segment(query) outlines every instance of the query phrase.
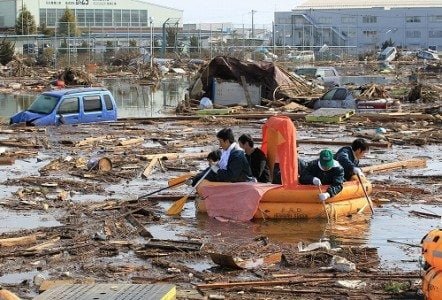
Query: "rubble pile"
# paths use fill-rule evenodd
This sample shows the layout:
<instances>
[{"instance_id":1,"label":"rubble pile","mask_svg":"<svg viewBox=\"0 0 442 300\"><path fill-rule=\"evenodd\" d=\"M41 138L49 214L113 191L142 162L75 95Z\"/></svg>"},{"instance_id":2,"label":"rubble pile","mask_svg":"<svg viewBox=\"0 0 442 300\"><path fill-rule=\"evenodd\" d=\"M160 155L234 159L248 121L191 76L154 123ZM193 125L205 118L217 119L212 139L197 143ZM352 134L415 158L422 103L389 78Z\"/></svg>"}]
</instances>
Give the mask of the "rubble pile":
<instances>
[{"instance_id":1,"label":"rubble pile","mask_svg":"<svg viewBox=\"0 0 442 300\"><path fill-rule=\"evenodd\" d=\"M413 87L412 88L408 94L406 98L406 101L413 102L421 101L422 102L433 102L442 100L442 86L436 85L432 85L419 83Z\"/></svg>"}]
</instances>

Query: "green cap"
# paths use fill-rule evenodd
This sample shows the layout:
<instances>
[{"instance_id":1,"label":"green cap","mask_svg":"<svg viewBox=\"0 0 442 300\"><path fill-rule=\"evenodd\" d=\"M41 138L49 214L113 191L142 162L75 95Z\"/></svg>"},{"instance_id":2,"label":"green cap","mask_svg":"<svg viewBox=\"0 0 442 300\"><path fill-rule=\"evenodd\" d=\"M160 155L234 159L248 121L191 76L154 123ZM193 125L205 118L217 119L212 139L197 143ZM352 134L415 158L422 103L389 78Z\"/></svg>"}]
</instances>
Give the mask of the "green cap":
<instances>
[{"instance_id":1,"label":"green cap","mask_svg":"<svg viewBox=\"0 0 442 300\"><path fill-rule=\"evenodd\" d=\"M333 161L333 155L332 151L328 149L325 149L320 152L320 163L322 168L324 169L328 169L332 168L334 164Z\"/></svg>"}]
</instances>

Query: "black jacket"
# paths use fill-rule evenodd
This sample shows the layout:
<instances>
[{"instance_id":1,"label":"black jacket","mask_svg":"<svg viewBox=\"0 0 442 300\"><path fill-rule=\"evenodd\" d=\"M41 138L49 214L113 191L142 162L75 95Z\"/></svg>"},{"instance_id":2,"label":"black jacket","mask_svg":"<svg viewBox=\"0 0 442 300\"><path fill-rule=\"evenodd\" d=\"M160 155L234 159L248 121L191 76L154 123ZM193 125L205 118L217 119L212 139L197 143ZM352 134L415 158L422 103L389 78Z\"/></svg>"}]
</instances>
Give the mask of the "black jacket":
<instances>
[{"instance_id":1,"label":"black jacket","mask_svg":"<svg viewBox=\"0 0 442 300\"><path fill-rule=\"evenodd\" d=\"M344 174L344 170L336 160L335 165L329 170L325 171L320 168L318 164L319 159L309 162L303 173L300 175L299 182L302 184L313 184L313 178L316 177L320 179L323 184L330 185L327 191L321 191L323 192L327 192L330 194L331 198L343 190Z\"/></svg>"},{"instance_id":2,"label":"black jacket","mask_svg":"<svg viewBox=\"0 0 442 300\"><path fill-rule=\"evenodd\" d=\"M247 159L251 169L252 175L256 178L258 182L266 183L269 182L270 178L269 169L266 157L264 153L259 148L255 148L251 155L245 155Z\"/></svg>"},{"instance_id":3,"label":"black jacket","mask_svg":"<svg viewBox=\"0 0 442 300\"><path fill-rule=\"evenodd\" d=\"M344 174L344 176L346 180L350 180L351 176L354 175L353 169L354 167L358 167L360 161L355 158L354 153L351 147L349 146L348 146L340 148L336 154L335 153L334 159L337 160L344 169L345 176Z\"/></svg>"},{"instance_id":4,"label":"black jacket","mask_svg":"<svg viewBox=\"0 0 442 300\"><path fill-rule=\"evenodd\" d=\"M248 162L243 151L236 149L232 149L230 153L228 161L226 170L220 169L215 173L211 170L205 178L206 179L215 182L244 182L253 180L251 170ZM195 185L199 180L207 171L207 169L195 176L192 182L192 185Z\"/></svg>"}]
</instances>

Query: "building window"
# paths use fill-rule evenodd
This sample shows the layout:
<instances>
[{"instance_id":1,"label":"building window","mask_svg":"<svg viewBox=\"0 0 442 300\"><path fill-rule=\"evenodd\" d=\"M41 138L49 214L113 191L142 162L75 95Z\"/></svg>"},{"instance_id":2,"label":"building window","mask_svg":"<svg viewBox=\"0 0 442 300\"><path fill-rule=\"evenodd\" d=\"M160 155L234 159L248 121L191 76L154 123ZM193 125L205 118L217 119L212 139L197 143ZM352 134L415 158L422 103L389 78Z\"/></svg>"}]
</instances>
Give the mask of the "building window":
<instances>
[{"instance_id":1,"label":"building window","mask_svg":"<svg viewBox=\"0 0 442 300\"><path fill-rule=\"evenodd\" d=\"M47 24L46 17L46 10L44 9L40 9L39 13L40 23L41 24ZM4 21L4 17L1 17L0 18L3 18L3 22ZM0 25L3 26L4 26L4 24Z\"/></svg>"},{"instance_id":2,"label":"building window","mask_svg":"<svg viewBox=\"0 0 442 300\"><path fill-rule=\"evenodd\" d=\"M114 25L119 27L120 25L121 27L121 22L122 14L121 10L113 10L113 19Z\"/></svg>"},{"instance_id":3,"label":"building window","mask_svg":"<svg viewBox=\"0 0 442 300\"><path fill-rule=\"evenodd\" d=\"M355 38L356 36L356 31L351 29L347 30L344 30L341 32L343 36L350 38Z\"/></svg>"},{"instance_id":4,"label":"building window","mask_svg":"<svg viewBox=\"0 0 442 300\"><path fill-rule=\"evenodd\" d=\"M363 16L363 23L377 23L377 17L375 16Z\"/></svg>"},{"instance_id":5,"label":"building window","mask_svg":"<svg viewBox=\"0 0 442 300\"><path fill-rule=\"evenodd\" d=\"M140 10L140 18L141 26L145 27L148 26L148 20L147 22L148 14L147 10Z\"/></svg>"},{"instance_id":6,"label":"building window","mask_svg":"<svg viewBox=\"0 0 442 300\"><path fill-rule=\"evenodd\" d=\"M96 9L95 12L95 26L98 27L102 27L103 25L103 10L101 9Z\"/></svg>"},{"instance_id":7,"label":"building window","mask_svg":"<svg viewBox=\"0 0 442 300\"><path fill-rule=\"evenodd\" d=\"M421 21L420 17L418 16L408 16L410 17L406 17L406 22L409 23L420 23Z\"/></svg>"},{"instance_id":8,"label":"building window","mask_svg":"<svg viewBox=\"0 0 442 300\"><path fill-rule=\"evenodd\" d=\"M421 36L421 32L419 31L406 31L406 37L409 38L420 38Z\"/></svg>"},{"instance_id":9,"label":"building window","mask_svg":"<svg viewBox=\"0 0 442 300\"><path fill-rule=\"evenodd\" d=\"M363 31L363 35L368 38L373 38L377 36L377 31Z\"/></svg>"},{"instance_id":10,"label":"building window","mask_svg":"<svg viewBox=\"0 0 442 300\"><path fill-rule=\"evenodd\" d=\"M139 26L140 20L140 14L139 10L131 10L131 26L135 27L138 26Z\"/></svg>"},{"instance_id":11,"label":"building window","mask_svg":"<svg viewBox=\"0 0 442 300\"><path fill-rule=\"evenodd\" d=\"M121 26L125 26L123 27L129 26L130 22L130 16L131 18L130 11L131 10L122 10L122 22Z\"/></svg>"},{"instance_id":12,"label":"building window","mask_svg":"<svg viewBox=\"0 0 442 300\"><path fill-rule=\"evenodd\" d=\"M321 24L331 24L332 22L332 18L330 17L319 17L318 19L318 23Z\"/></svg>"},{"instance_id":13,"label":"building window","mask_svg":"<svg viewBox=\"0 0 442 300\"><path fill-rule=\"evenodd\" d=\"M76 12L76 20L78 25L81 26L86 26L86 22L85 11L84 9L77 9Z\"/></svg>"},{"instance_id":14,"label":"building window","mask_svg":"<svg viewBox=\"0 0 442 300\"><path fill-rule=\"evenodd\" d=\"M56 20L57 22L56 15L56 10L54 9L47 9L47 26L55 26Z\"/></svg>"},{"instance_id":15,"label":"building window","mask_svg":"<svg viewBox=\"0 0 442 300\"><path fill-rule=\"evenodd\" d=\"M442 38L442 32L441 30L438 30L434 31L429 31L429 38Z\"/></svg>"},{"instance_id":16,"label":"building window","mask_svg":"<svg viewBox=\"0 0 442 300\"><path fill-rule=\"evenodd\" d=\"M94 26L94 10L86 10L86 25L90 26Z\"/></svg>"},{"instance_id":17,"label":"building window","mask_svg":"<svg viewBox=\"0 0 442 300\"><path fill-rule=\"evenodd\" d=\"M436 15L434 16L429 16L429 22L442 22L442 15Z\"/></svg>"},{"instance_id":18,"label":"building window","mask_svg":"<svg viewBox=\"0 0 442 300\"><path fill-rule=\"evenodd\" d=\"M103 26L109 27L112 26L112 10L104 10L103 16L104 20Z\"/></svg>"},{"instance_id":19,"label":"building window","mask_svg":"<svg viewBox=\"0 0 442 300\"><path fill-rule=\"evenodd\" d=\"M342 18L341 16L341 23L347 24L352 23L356 23L356 17L347 16L343 16Z\"/></svg>"}]
</instances>

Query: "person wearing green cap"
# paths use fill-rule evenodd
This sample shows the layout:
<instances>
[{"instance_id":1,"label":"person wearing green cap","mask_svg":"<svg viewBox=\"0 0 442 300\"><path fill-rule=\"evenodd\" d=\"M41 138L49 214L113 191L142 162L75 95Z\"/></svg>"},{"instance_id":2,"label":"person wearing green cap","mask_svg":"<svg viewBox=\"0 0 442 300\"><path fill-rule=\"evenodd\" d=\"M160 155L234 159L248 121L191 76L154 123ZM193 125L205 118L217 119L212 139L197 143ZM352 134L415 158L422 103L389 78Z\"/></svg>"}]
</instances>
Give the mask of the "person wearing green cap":
<instances>
[{"instance_id":1,"label":"person wearing green cap","mask_svg":"<svg viewBox=\"0 0 442 300\"><path fill-rule=\"evenodd\" d=\"M318 186L325 184L329 185L328 189L324 192L319 194L319 200L324 201L342 191L343 187L344 177L344 170L338 161L334 160L332 151L328 149L323 149L320 153L319 159L311 161L300 175L299 182L302 184L312 184Z\"/></svg>"}]
</instances>

